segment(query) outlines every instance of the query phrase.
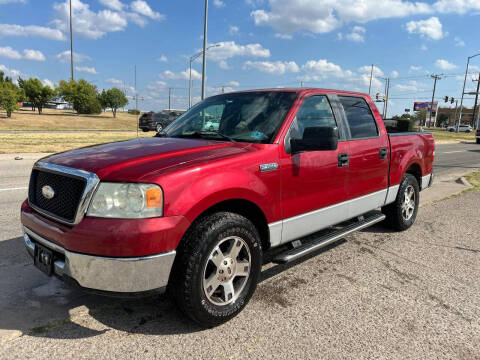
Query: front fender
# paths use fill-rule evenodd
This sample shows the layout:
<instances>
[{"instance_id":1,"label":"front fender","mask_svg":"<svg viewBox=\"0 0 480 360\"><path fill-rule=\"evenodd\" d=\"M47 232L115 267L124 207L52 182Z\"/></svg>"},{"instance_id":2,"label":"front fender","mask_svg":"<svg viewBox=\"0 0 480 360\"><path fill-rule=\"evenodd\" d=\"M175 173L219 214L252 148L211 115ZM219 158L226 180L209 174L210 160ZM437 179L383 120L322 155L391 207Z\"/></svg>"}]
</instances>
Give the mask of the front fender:
<instances>
[{"instance_id":1,"label":"front fender","mask_svg":"<svg viewBox=\"0 0 480 360\"><path fill-rule=\"evenodd\" d=\"M168 212L170 215L175 214L182 214L191 222L207 209L219 203L227 200L240 199L249 201L253 203L262 210L268 222L273 222L280 218L279 197L279 184L280 178L278 172L253 174L245 171L230 169L202 176L195 177L195 180L176 194L173 202L169 203Z\"/></svg>"}]
</instances>

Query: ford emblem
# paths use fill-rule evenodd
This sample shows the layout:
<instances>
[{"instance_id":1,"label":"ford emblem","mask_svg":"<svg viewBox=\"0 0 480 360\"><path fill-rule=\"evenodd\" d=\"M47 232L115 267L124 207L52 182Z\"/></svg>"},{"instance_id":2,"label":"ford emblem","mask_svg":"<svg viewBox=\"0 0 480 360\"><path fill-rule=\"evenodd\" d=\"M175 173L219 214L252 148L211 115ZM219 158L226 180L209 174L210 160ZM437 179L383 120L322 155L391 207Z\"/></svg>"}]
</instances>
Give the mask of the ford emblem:
<instances>
[{"instance_id":1,"label":"ford emblem","mask_svg":"<svg viewBox=\"0 0 480 360\"><path fill-rule=\"evenodd\" d=\"M53 188L51 186L47 185L46 185L42 187L42 195L47 199L51 199L55 196L55 192Z\"/></svg>"}]
</instances>

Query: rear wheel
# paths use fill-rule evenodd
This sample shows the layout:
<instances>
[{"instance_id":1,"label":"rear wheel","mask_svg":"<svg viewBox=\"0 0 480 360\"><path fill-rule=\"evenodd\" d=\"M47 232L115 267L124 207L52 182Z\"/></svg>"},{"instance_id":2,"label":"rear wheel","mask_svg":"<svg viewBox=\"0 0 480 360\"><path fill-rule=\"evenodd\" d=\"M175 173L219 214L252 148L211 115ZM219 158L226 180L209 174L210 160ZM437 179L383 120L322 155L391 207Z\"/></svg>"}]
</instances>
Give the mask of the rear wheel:
<instances>
[{"instance_id":1,"label":"rear wheel","mask_svg":"<svg viewBox=\"0 0 480 360\"><path fill-rule=\"evenodd\" d=\"M180 309L193 320L203 326L208 327L216 326L229 320L238 314L246 305L255 291L262 264L262 254L260 238L255 226L247 219L240 215L227 212L219 212L201 219L188 231L179 247L172 273L169 289Z\"/></svg>"},{"instance_id":2,"label":"rear wheel","mask_svg":"<svg viewBox=\"0 0 480 360\"><path fill-rule=\"evenodd\" d=\"M406 174L403 178L400 184L398 193L395 202L382 208L382 212L386 215L386 223L396 230L402 231L411 227L415 221L417 215L419 204L419 185L417 180L412 174Z\"/></svg>"},{"instance_id":3,"label":"rear wheel","mask_svg":"<svg viewBox=\"0 0 480 360\"><path fill-rule=\"evenodd\" d=\"M148 132L149 130L145 128L142 128L143 133L144 132Z\"/></svg>"},{"instance_id":4,"label":"rear wheel","mask_svg":"<svg viewBox=\"0 0 480 360\"><path fill-rule=\"evenodd\" d=\"M156 130L157 132L161 132L163 129L163 128L162 124L157 124L156 126Z\"/></svg>"}]
</instances>

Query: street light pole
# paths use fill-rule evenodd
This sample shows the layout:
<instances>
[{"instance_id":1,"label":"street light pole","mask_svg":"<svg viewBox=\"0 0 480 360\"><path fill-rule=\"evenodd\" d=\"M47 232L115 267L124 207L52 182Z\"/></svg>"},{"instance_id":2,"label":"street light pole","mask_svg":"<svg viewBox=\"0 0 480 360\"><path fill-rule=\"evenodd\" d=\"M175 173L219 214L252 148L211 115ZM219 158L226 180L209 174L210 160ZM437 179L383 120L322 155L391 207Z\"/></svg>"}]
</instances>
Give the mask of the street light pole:
<instances>
[{"instance_id":1,"label":"street light pole","mask_svg":"<svg viewBox=\"0 0 480 360\"><path fill-rule=\"evenodd\" d=\"M480 53L478 54L476 54L467 58L467 62L465 74L464 81L461 98L459 114L459 119L456 128L456 132L459 132L459 128L462 116L463 104L464 93L465 93L466 80L468 72L469 63L470 59L480 55Z\"/></svg>"},{"instance_id":2,"label":"street light pole","mask_svg":"<svg viewBox=\"0 0 480 360\"><path fill-rule=\"evenodd\" d=\"M203 45L203 54L202 75L202 83L201 96L201 100L204 100L205 96L205 88L206 66L206 58L207 36L207 29L208 7L208 0L205 0L204 22L204 26Z\"/></svg>"},{"instance_id":3,"label":"street light pole","mask_svg":"<svg viewBox=\"0 0 480 360\"><path fill-rule=\"evenodd\" d=\"M368 94L371 95L371 87L373 74L373 70L374 64L372 64L371 67L370 79L369 84L369 89Z\"/></svg>"},{"instance_id":4,"label":"street light pole","mask_svg":"<svg viewBox=\"0 0 480 360\"><path fill-rule=\"evenodd\" d=\"M71 56L71 79L73 82L74 78L74 74L73 57L73 42L72 23L72 0L70 0L69 3L70 22L70 38Z\"/></svg>"},{"instance_id":5,"label":"street light pole","mask_svg":"<svg viewBox=\"0 0 480 360\"><path fill-rule=\"evenodd\" d=\"M189 58L189 109L191 106L191 102L192 102L191 98L192 88L192 62L204 53L203 49L202 51L199 52L195 54ZM205 50L205 52L212 48L221 46L221 44L216 44L208 46Z\"/></svg>"}]
</instances>

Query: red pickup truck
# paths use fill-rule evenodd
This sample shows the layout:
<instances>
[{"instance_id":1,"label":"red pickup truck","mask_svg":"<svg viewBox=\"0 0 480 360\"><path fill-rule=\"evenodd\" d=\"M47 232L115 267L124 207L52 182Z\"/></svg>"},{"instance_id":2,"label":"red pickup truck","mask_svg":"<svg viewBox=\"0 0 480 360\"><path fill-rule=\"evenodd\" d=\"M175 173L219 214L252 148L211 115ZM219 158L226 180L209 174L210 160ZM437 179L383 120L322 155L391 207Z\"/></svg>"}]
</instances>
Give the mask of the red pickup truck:
<instances>
[{"instance_id":1,"label":"red pickup truck","mask_svg":"<svg viewBox=\"0 0 480 360\"><path fill-rule=\"evenodd\" d=\"M272 262L283 263L300 258L353 232L384 220L395 230L406 230L414 223L418 210L419 192L429 186L433 179L434 141L431 133L387 133L380 114L369 96L359 93L332 90L303 88L244 91L213 96L195 106L154 137L93 146L48 156L35 163L31 175L28 199L20 207L26 247L37 267L46 273L87 290L114 295L143 294L160 289L169 289L179 307L195 321L205 326L215 326L232 318L247 304L257 285L265 253L273 254ZM219 123L215 131L205 124Z\"/></svg>"}]
</instances>

